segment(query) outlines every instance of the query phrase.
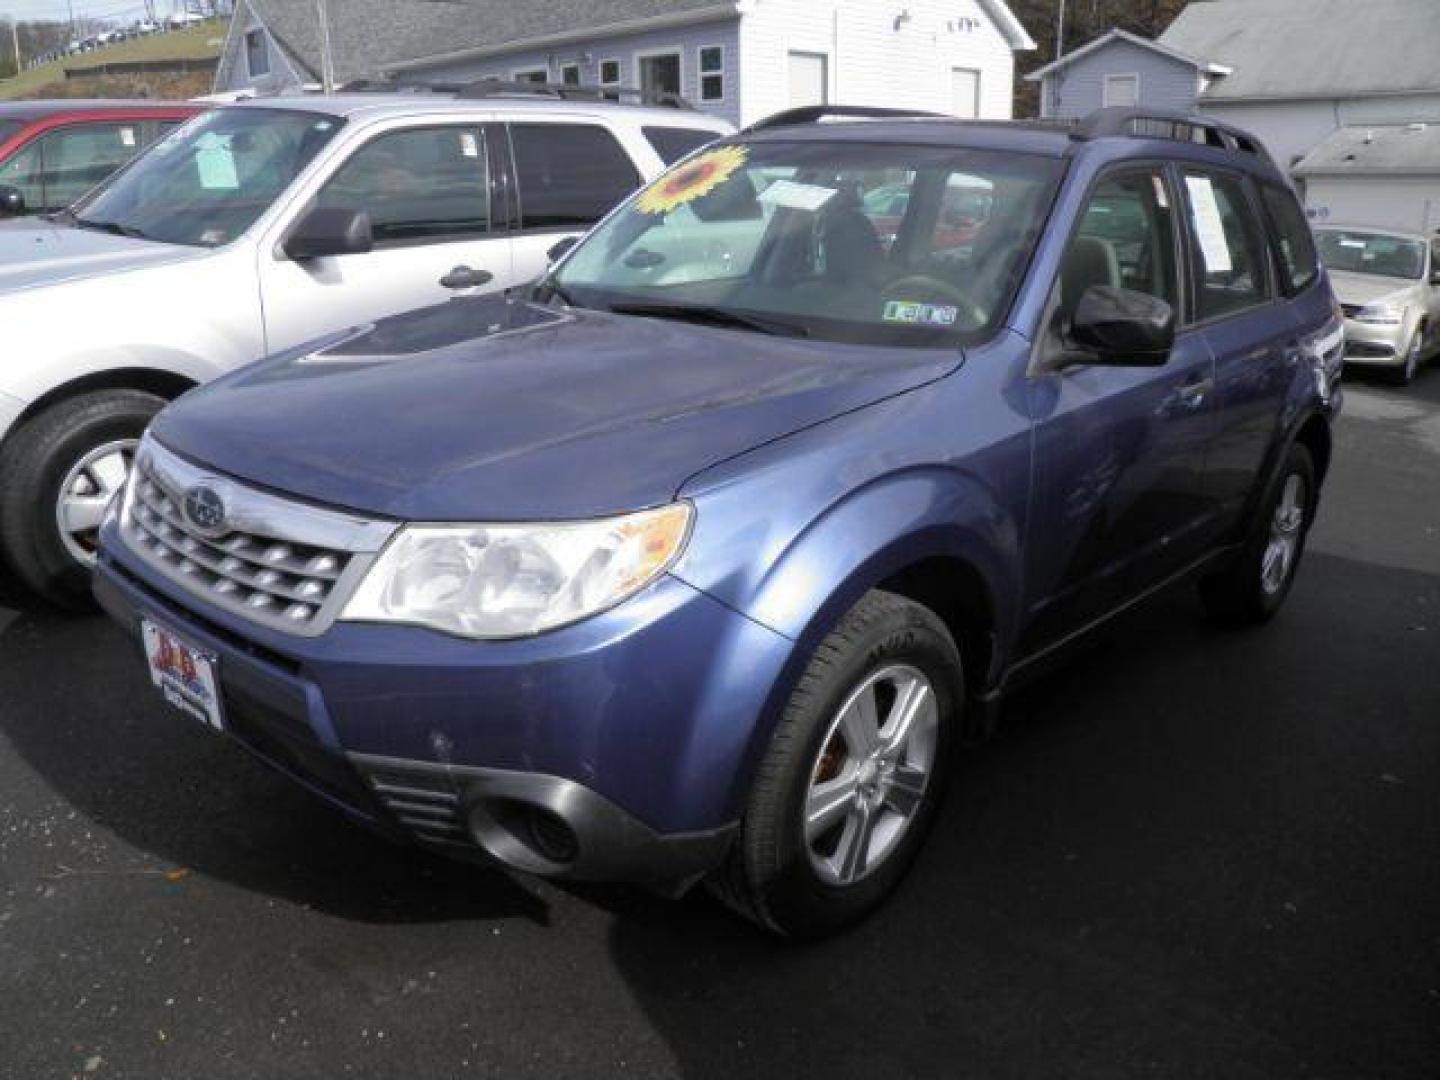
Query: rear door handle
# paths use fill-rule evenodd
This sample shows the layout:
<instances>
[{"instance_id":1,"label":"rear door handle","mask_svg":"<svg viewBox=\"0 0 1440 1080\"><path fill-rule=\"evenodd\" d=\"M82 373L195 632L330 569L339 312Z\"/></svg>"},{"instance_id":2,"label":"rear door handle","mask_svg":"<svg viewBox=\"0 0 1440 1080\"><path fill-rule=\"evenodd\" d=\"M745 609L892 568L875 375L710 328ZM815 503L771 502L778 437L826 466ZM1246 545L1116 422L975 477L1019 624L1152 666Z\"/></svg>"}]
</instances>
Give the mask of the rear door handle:
<instances>
[{"instance_id":1,"label":"rear door handle","mask_svg":"<svg viewBox=\"0 0 1440 1080\"><path fill-rule=\"evenodd\" d=\"M488 271L475 269L464 265L460 265L455 267L445 275L439 279L439 284L447 289L458 290L479 287L493 280L494 275Z\"/></svg>"}]
</instances>

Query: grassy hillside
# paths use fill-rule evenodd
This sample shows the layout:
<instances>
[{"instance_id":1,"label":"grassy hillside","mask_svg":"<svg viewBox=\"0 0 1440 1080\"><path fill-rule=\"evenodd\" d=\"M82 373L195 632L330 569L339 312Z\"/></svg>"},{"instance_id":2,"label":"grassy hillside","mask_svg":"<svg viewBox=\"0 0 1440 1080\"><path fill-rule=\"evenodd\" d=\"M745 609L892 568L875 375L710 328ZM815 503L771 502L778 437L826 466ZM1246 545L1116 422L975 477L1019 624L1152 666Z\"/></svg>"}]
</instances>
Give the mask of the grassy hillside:
<instances>
[{"instance_id":1,"label":"grassy hillside","mask_svg":"<svg viewBox=\"0 0 1440 1080\"><path fill-rule=\"evenodd\" d=\"M64 68L83 68L118 62L178 59L201 59L218 56L223 45L226 29L225 20L213 20L184 29L126 41L91 52L63 58L53 63L22 72L17 76L0 82L0 99L80 96L75 91L83 88L85 96L133 96L153 87L149 96L172 96L182 88L192 94L209 90L209 78L192 76L110 76L68 81L82 86L67 87Z\"/></svg>"}]
</instances>

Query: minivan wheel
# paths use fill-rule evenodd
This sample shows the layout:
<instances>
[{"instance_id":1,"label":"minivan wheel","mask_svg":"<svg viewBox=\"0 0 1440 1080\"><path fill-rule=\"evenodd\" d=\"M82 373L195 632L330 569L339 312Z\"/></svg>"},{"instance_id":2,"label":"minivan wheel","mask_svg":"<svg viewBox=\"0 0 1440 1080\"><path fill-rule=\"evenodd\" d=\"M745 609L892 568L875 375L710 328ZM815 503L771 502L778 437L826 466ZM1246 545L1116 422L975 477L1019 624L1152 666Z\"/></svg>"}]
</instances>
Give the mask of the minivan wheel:
<instances>
[{"instance_id":1,"label":"minivan wheel","mask_svg":"<svg viewBox=\"0 0 1440 1080\"><path fill-rule=\"evenodd\" d=\"M1209 614L1219 622L1236 625L1256 624L1270 619L1282 605L1296 576L1317 501L1316 477L1312 457L1305 447L1296 443L1289 448L1284 463L1261 503L1240 554L1231 566L1200 581L1200 596Z\"/></svg>"},{"instance_id":2,"label":"minivan wheel","mask_svg":"<svg viewBox=\"0 0 1440 1080\"><path fill-rule=\"evenodd\" d=\"M166 402L157 396L133 390L108 390L87 394L61 403L31 419L8 440L0 454L0 555L21 583L50 604L73 610L90 610L89 576L94 563L98 531L104 511L123 483L141 433Z\"/></svg>"},{"instance_id":3,"label":"minivan wheel","mask_svg":"<svg viewBox=\"0 0 1440 1080\"><path fill-rule=\"evenodd\" d=\"M894 594L873 590L850 610L816 650L789 701L757 776L728 862L711 881L712 891L741 913L783 936L814 938L833 932L871 912L894 889L914 858L931 823L943 789L965 694L960 653L944 624L929 609Z\"/></svg>"}]
</instances>

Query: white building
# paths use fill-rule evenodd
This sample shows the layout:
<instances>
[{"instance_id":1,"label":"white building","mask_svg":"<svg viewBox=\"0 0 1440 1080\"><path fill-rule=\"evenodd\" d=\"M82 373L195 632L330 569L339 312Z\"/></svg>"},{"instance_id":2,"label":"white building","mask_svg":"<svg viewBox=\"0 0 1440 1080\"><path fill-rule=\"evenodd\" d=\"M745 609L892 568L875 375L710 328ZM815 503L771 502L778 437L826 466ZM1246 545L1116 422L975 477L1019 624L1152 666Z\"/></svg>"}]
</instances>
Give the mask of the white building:
<instances>
[{"instance_id":1,"label":"white building","mask_svg":"<svg viewBox=\"0 0 1440 1080\"><path fill-rule=\"evenodd\" d=\"M328 0L336 81L382 76L457 83L485 77L638 88L652 95L674 94L741 125L794 105L831 102L912 108L989 119L1007 119L1013 112L1014 52L1035 46L1004 0L534 0L474 0L444 4L405 0ZM313 0L239 0L215 87L220 92L318 82L322 72Z\"/></svg>"}]
</instances>

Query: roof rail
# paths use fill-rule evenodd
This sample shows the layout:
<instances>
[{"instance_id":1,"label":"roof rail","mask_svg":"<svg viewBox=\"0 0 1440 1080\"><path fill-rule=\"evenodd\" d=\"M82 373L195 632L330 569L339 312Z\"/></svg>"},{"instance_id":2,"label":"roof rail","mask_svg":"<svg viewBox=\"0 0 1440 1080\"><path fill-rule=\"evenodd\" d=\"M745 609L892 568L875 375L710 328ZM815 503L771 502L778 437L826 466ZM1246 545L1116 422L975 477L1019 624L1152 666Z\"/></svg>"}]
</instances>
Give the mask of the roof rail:
<instances>
[{"instance_id":1,"label":"roof rail","mask_svg":"<svg viewBox=\"0 0 1440 1080\"><path fill-rule=\"evenodd\" d=\"M624 104L649 105L696 111L689 101L677 94L649 93L637 88L621 86L586 86L563 83L501 80L495 77L465 82L428 81L413 79L362 78L341 86L341 92L412 93L426 93L449 94L462 99L481 99L495 97L540 97L560 100L605 101Z\"/></svg>"},{"instance_id":2,"label":"roof rail","mask_svg":"<svg viewBox=\"0 0 1440 1080\"><path fill-rule=\"evenodd\" d=\"M1074 138L1084 140L1112 136L1136 136L1198 143L1251 154L1265 161L1271 161L1270 155L1261 142L1248 132L1218 120L1200 115L1138 108L1111 107L1094 110L1078 122L1072 133Z\"/></svg>"},{"instance_id":3,"label":"roof rail","mask_svg":"<svg viewBox=\"0 0 1440 1080\"><path fill-rule=\"evenodd\" d=\"M916 110L863 106L826 105L813 105L793 108L776 113L752 124L745 129L744 134L753 133L779 127L804 125L818 122L826 117L841 117L878 119L891 118L924 118L947 119L941 114Z\"/></svg>"}]
</instances>

